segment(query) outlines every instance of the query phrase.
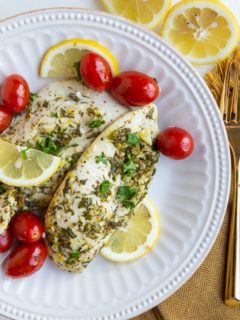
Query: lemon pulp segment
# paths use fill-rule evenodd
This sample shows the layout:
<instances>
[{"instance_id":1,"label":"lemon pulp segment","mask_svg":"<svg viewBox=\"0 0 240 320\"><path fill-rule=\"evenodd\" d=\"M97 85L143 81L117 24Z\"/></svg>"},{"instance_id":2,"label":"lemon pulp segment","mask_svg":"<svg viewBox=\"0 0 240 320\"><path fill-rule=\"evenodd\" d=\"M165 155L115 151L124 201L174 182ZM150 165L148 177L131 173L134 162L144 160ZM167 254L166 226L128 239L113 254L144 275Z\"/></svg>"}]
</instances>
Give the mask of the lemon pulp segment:
<instances>
[{"instance_id":1,"label":"lemon pulp segment","mask_svg":"<svg viewBox=\"0 0 240 320\"><path fill-rule=\"evenodd\" d=\"M29 187L38 185L44 182L50 178L57 170L61 164L61 158L33 149L29 149L17 146L1 139L0 140L0 181L8 185L14 186L25 187Z\"/></svg>"}]
</instances>

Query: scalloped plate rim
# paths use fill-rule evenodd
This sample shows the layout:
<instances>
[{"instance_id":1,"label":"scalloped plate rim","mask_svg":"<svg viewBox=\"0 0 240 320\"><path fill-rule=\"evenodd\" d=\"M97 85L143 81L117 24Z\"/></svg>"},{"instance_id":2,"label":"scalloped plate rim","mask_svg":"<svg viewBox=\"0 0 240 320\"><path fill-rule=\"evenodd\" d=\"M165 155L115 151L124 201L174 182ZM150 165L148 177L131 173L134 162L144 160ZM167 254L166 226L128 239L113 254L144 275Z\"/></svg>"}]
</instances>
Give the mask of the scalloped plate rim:
<instances>
[{"instance_id":1,"label":"scalloped plate rim","mask_svg":"<svg viewBox=\"0 0 240 320\"><path fill-rule=\"evenodd\" d=\"M165 293L163 298L155 296L155 298L147 302L150 298L146 298L142 301L137 302L126 309L125 308L114 310L103 315L99 315L93 318L80 318L83 319L93 319L97 320L121 318L126 320L125 316L132 317L144 312L155 306L166 299L179 289L192 275L199 267L206 257L213 245L220 230L223 221L224 215L227 205L230 188L230 154L227 148L226 158L226 165L225 167L228 178L225 182L225 190L226 192L222 206L222 213L220 218L215 225L214 234L201 257L201 259L183 276L181 281ZM78 13L84 13L88 15L92 14L105 17L114 21L118 21L119 25L123 24L131 26L135 29L139 29L140 32L147 33L157 41L158 41L170 51L172 56L177 58L189 69L188 72L192 72L206 92L209 100L214 107L216 113L219 121L221 117L215 101L203 80L192 66L178 53L168 44L155 33L146 29L138 24L129 21L124 18L111 15L111 14L95 10L88 9L84 9L80 7L53 7L51 8L45 8L28 11L9 17L0 21L0 40L1 38L1 27L5 24L11 24L14 20L22 17L23 18L36 14L46 14L61 11L62 13L71 11L71 14ZM50 316L50 317L30 312L26 310L17 308L11 305L0 302L0 312L4 315L18 319L25 319L27 318L36 320L79 319L79 317L60 317ZM220 121L220 128L222 131L223 136L222 137L226 147L228 143L227 134L223 122ZM156 288L147 294L151 296L152 292L156 293ZM7 32L11 32L11 30L7 30Z\"/></svg>"}]
</instances>

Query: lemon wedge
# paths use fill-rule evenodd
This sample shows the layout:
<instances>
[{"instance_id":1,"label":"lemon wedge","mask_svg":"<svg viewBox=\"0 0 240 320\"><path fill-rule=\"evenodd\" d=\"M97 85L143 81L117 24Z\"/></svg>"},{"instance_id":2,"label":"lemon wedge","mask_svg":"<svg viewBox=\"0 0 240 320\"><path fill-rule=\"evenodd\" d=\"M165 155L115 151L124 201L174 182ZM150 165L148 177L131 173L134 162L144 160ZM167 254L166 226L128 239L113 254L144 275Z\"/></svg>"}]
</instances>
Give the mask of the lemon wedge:
<instances>
[{"instance_id":1,"label":"lemon wedge","mask_svg":"<svg viewBox=\"0 0 240 320\"><path fill-rule=\"evenodd\" d=\"M24 187L30 187L35 186L41 184L49 179L57 170L61 164L61 158L40 151L35 149L20 147L6 141L0 139L0 181L6 184L11 186Z\"/></svg>"},{"instance_id":2,"label":"lemon wedge","mask_svg":"<svg viewBox=\"0 0 240 320\"><path fill-rule=\"evenodd\" d=\"M159 24L164 17L169 8L171 4L171 0L149 0L145 1L141 0L102 0L106 7L108 11L114 14L119 15L123 17L138 23L142 24L146 27L150 29L154 28L158 24Z\"/></svg>"},{"instance_id":3,"label":"lemon wedge","mask_svg":"<svg viewBox=\"0 0 240 320\"><path fill-rule=\"evenodd\" d=\"M238 41L239 37L239 31L237 19L233 14L222 2L215 0L204 1L194 0L184 0L172 7L165 20L163 27L162 34L166 41L187 58L191 62L194 64L208 64L220 61L227 57L232 52Z\"/></svg>"},{"instance_id":4,"label":"lemon wedge","mask_svg":"<svg viewBox=\"0 0 240 320\"><path fill-rule=\"evenodd\" d=\"M114 75L118 74L118 63L116 59L113 55L108 49L97 42L92 40L76 38L77 39L70 39L60 42L53 46L49 48L43 57L40 66L39 72L41 77L65 77L69 78L77 76L76 63L78 63L85 54L91 51L99 54L107 60L111 68Z\"/></svg>"},{"instance_id":5,"label":"lemon wedge","mask_svg":"<svg viewBox=\"0 0 240 320\"><path fill-rule=\"evenodd\" d=\"M156 242L159 236L160 231L160 227L159 216L157 209L150 199L146 198L137 206L135 210L134 215L130 220L125 228L121 228L115 231L110 238L105 244L103 248L101 249L100 254L104 257L112 261L119 262L126 262L138 259L143 256L152 249Z\"/></svg>"}]
</instances>

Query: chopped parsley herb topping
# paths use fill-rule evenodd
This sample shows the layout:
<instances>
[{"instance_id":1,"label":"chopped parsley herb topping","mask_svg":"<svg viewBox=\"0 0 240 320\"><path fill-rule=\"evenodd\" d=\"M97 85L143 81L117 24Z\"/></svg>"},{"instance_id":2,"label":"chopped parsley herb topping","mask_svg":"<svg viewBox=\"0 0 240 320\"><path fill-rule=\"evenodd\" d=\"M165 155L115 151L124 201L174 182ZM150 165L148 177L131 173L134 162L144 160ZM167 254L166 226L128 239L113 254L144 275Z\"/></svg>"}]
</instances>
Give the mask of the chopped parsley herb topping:
<instances>
[{"instance_id":1,"label":"chopped parsley herb topping","mask_svg":"<svg viewBox=\"0 0 240 320\"><path fill-rule=\"evenodd\" d=\"M57 118L58 116L56 112L51 112L50 116L53 117Z\"/></svg>"},{"instance_id":2,"label":"chopped parsley herb topping","mask_svg":"<svg viewBox=\"0 0 240 320\"><path fill-rule=\"evenodd\" d=\"M104 195L105 194L109 192L111 184L109 181L106 180L104 181L100 184L99 189L100 193Z\"/></svg>"},{"instance_id":3,"label":"chopped parsley herb topping","mask_svg":"<svg viewBox=\"0 0 240 320\"><path fill-rule=\"evenodd\" d=\"M62 150L62 148L56 140L50 136L48 135L49 136L44 136L39 143L39 146L38 146L40 150L46 153L55 155L59 154Z\"/></svg>"},{"instance_id":4,"label":"chopped parsley herb topping","mask_svg":"<svg viewBox=\"0 0 240 320\"><path fill-rule=\"evenodd\" d=\"M67 262L72 263L79 258L80 254L80 252L78 251L74 251L70 254L69 261Z\"/></svg>"},{"instance_id":5,"label":"chopped parsley herb topping","mask_svg":"<svg viewBox=\"0 0 240 320\"><path fill-rule=\"evenodd\" d=\"M129 176L132 176L136 174L136 167L134 162L133 162L131 154L127 153L125 162L123 164L123 173Z\"/></svg>"},{"instance_id":6,"label":"chopped parsley herb topping","mask_svg":"<svg viewBox=\"0 0 240 320\"><path fill-rule=\"evenodd\" d=\"M88 127L91 128L97 128L106 123L105 122L105 121L99 118L95 118L97 119L94 119L90 121L89 120Z\"/></svg>"},{"instance_id":7,"label":"chopped parsley herb topping","mask_svg":"<svg viewBox=\"0 0 240 320\"><path fill-rule=\"evenodd\" d=\"M38 94L36 93L32 93L31 91L30 96L30 102L33 102L38 96Z\"/></svg>"},{"instance_id":8,"label":"chopped parsley herb topping","mask_svg":"<svg viewBox=\"0 0 240 320\"><path fill-rule=\"evenodd\" d=\"M137 194L137 191L135 187L124 186L120 186L118 191L117 196L119 200L125 208L133 208L135 207L135 203L133 201L129 201Z\"/></svg>"},{"instance_id":9,"label":"chopped parsley herb topping","mask_svg":"<svg viewBox=\"0 0 240 320\"><path fill-rule=\"evenodd\" d=\"M21 150L20 154L21 154L22 159L25 160L28 158L27 152L29 149L30 148L26 148L22 150Z\"/></svg>"},{"instance_id":10,"label":"chopped parsley herb topping","mask_svg":"<svg viewBox=\"0 0 240 320\"><path fill-rule=\"evenodd\" d=\"M127 142L132 145L136 145L139 144L139 138L137 134L133 133L128 133L127 136Z\"/></svg>"},{"instance_id":11,"label":"chopped parsley herb topping","mask_svg":"<svg viewBox=\"0 0 240 320\"><path fill-rule=\"evenodd\" d=\"M80 61L76 62L73 64L73 67L76 71L77 76L80 78L81 78L80 71Z\"/></svg>"},{"instance_id":12,"label":"chopped parsley herb topping","mask_svg":"<svg viewBox=\"0 0 240 320\"><path fill-rule=\"evenodd\" d=\"M3 186L0 185L0 194L2 194L6 191L3 187Z\"/></svg>"},{"instance_id":13,"label":"chopped parsley herb topping","mask_svg":"<svg viewBox=\"0 0 240 320\"><path fill-rule=\"evenodd\" d=\"M127 208L131 209L135 208L136 204L132 201L131 201L125 200L127 201L123 201L122 203L125 208Z\"/></svg>"},{"instance_id":14,"label":"chopped parsley herb topping","mask_svg":"<svg viewBox=\"0 0 240 320\"><path fill-rule=\"evenodd\" d=\"M102 151L101 155L96 158L96 162L97 164L102 163L106 165L107 165L107 159L104 153Z\"/></svg>"},{"instance_id":15,"label":"chopped parsley herb topping","mask_svg":"<svg viewBox=\"0 0 240 320\"><path fill-rule=\"evenodd\" d=\"M136 167L134 163L130 158L129 161L128 159L125 163L124 161L123 168L123 173L129 175L134 175L136 172Z\"/></svg>"}]
</instances>

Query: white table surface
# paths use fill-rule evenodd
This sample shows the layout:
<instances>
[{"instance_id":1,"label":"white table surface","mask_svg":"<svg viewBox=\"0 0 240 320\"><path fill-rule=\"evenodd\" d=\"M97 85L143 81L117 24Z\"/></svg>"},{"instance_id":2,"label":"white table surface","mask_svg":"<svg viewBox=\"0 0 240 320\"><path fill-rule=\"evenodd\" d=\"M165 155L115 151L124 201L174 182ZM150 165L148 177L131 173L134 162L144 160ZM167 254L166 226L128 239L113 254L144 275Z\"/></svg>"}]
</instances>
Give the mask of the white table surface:
<instances>
[{"instance_id":1,"label":"white table surface","mask_svg":"<svg viewBox=\"0 0 240 320\"><path fill-rule=\"evenodd\" d=\"M0 20L13 16L17 14L31 10L43 8L56 7L80 7L84 8L93 9L104 10L104 6L102 5L101 0L11 0L3 1L5 0L0 0ZM222 0L235 14L238 20L240 24L240 0ZM0 315L0 320L6 320L9 318ZM173 0L174 4L180 0Z\"/></svg>"}]
</instances>

